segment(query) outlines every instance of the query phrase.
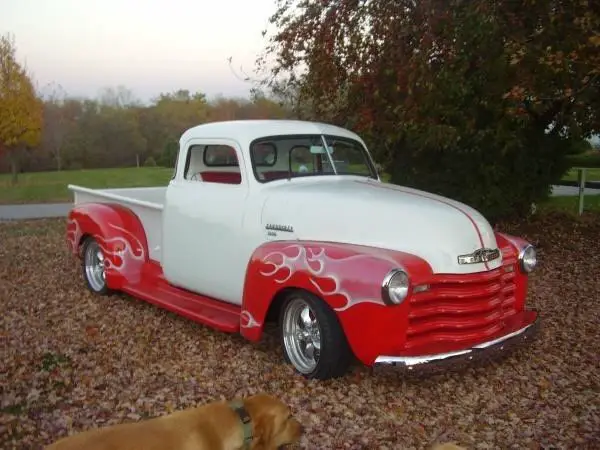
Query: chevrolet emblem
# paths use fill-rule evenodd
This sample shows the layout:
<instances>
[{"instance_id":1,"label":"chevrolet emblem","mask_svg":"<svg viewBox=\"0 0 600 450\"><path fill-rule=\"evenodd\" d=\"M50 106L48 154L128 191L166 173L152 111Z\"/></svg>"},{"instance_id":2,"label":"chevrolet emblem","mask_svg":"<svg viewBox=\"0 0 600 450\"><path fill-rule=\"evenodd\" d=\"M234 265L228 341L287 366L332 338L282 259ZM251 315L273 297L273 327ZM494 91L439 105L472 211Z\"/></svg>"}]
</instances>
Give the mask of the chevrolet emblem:
<instances>
[{"instance_id":1,"label":"chevrolet emblem","mask_svg":"<svg viewBox=\"0 0 600 450\"><path fill-rule=\"evenodd\" d=\"M487 262L491 261L500 257L500 249L493 249L483 248L475 250L472 254L458 255L458 264L475 264L480 263Z\"/></svg>"}]
</instances>

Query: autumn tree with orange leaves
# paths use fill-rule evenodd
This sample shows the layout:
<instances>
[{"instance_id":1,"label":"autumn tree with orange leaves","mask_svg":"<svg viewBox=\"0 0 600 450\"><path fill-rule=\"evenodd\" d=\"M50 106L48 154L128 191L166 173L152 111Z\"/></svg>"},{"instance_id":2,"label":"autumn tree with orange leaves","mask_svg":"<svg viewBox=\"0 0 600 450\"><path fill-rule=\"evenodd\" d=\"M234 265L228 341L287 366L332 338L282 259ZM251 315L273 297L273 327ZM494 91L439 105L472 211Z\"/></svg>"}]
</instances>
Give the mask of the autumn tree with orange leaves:
<instances>
[{"instance_id":1,"label":"autumn tree with orange leaves","mask_svg":"<svg viewBox=\"0 0 600 450\"><path fill-rule=\"evenodd\" d=\"M600 1L573 0L276 0L277 9L269 21L273 27L265 53L259 60L259 71L268 70L263 84L279 92L294 94L297 109L304 117L338 123L362 133L379 162L391 173L393 182L440 193L471 204L486 213L491 219L528 213L531 203L545 198L552 183L558 181L568 168L565 157L576 142L600 131Z\"/></svg>"},{"instance_id":2,"label":"autumn tree with orange leaves","mask_svg":"<svg viewBox=\"0 0 600 450\"><path fill-rule=\"evenodd\" d=\"M33 83L26 71L16 60L16 50L13 39L9 36L0 36L0 157L5 157L9 159L12 173L12 183L16 184L18 180L20 153L27 148L37 146L41 139L43 108L43 104L36 94Z\"/></svg>"}]
</instances>

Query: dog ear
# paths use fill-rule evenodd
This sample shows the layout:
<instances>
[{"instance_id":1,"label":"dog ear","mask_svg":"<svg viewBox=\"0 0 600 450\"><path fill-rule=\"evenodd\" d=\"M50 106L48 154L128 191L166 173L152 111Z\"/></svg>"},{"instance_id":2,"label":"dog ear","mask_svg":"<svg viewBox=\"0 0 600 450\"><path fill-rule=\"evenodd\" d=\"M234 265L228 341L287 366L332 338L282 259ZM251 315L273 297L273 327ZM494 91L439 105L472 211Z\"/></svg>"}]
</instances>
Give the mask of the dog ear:
<instances>
[{"instance_id":1,"label":"dog ear","mask_svg":"<svg viewBox=\"0 0 600 450\"><path fill-rule=\"evenodd\" d=\"M253 432L254 436L252 448L254 450L270 449L272 447L271 443L274 435L274 418L272 415L263 413L257 417L253 418L254 422Z\"/></svg>"}]
</instances>

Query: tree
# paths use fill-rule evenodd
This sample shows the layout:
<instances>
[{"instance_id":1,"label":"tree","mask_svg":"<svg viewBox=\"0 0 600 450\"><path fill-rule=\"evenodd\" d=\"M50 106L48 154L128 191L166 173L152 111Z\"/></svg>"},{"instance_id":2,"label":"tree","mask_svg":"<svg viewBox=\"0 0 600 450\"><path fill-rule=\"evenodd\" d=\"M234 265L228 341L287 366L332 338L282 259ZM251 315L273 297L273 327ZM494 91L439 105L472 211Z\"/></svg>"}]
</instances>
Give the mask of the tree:
<instances>
[{"instance_id":1,"label":"tree","mask_svg":"<svg viewBox=\"0 0 600 450\"><path fill-rule=\"evenodd\" d=\"M277 10L269 20L275 28L263 57L258 61L259 69L266 67L267 55L274 59L264 86L292 85L305 109L308 104L315 117L352 128L364 135L377 158L392 175L392 181L454 197L477 207L491 218L527 212L531 203L547 196L550 184L558 180L568 167L566 158L571 142L598 130L599 16L599 3L582 0L512 1L414 0L277 0Z\"/></svg>"},{"instance_id":2,"label":"tree","mask_svg":"<svg viewBox=\"0 0 600 450\"><path fill-rule=\"evenodd\" d=\"M140 165L147 145L146 140L140 130L139 123L135 109L128 108L116 108L105 106L101 106L98 118L98 124L95 135L96 139L94 148L98 151L94 156L93 167L112 167Z\"/></svg>"},{"instance_id":3,"label":"tree","mask_svg":"<svg viewBox=\"0 0 600 450\"><path fill-rule=\"evenodd\" d=\"M549 1L523 0L519 2L503 0L497 10L498 19L509 33L505 43L505 48L515 75L513 87L504 96L513 100L516 107L522 106L530 118L553 124L563 132L588 137L600 128L600 2L585 0L555 0Z\"/></svg>"},{"instance_id":4,"label":"tree","mask_svg":"<svg viewBox=\"0 0 600 450\"><path fill-rule=\"evenodd\" d=\"M140 106L141 102L137 99L132 91L124 86L120 85L115 88L111 87L104 88L100 91L99 98L99 105L108 106L115 108L125 108L129 107Z\"/></svg>"},{"instance_id":5,"label":"tree","mask_svg":"<svg viewBox=\"0 0 600 450\"><path fill-rule=\"evenodd\" d=\"M44 125L43 132L43 140L55 163L56 170L60 171L62 168L62 153L65 137L72 122L69 112L73 112L74 103L66 99L66 93L61 85L50 87L51 91L45 100L43 106Z\"/></svg>"},{"instance_id":6,"label":"tree","mask_svg":"<svg viewBox=\"0 0 600 450\"><path fill-rule=\"evenodd\" d=\"M35 146L40 142L43 119L42 114L42 103L36 94L33 83L26 71L16 60L16 50L13 39L7 35L2 35L0 39L0 156L5 155L9 160L11 168L13 185L18 182L19 162L19 152Z\"/></svg>"},{"instance_id":7,"label":"tree","mask_svg":"<svg viewBox=\"0 0 600 450\"><path fill-rule=\"evenodd\" d=\"M97 101L89 99L80 100L70 99L76 111L73 118L73 125L65 136L62 154L63 167L70 170L77 169L90 168L94 166L94 155L101 153L101 150L96 150L96 142L101 138L96 136L104 133L100 124L99 113L100 109ZM109 154L108 157L113 156Z\"/></svg>"},{"instance_id":8,"label":"tree","mask_svg":"<svg viewBox=\"0 0 600 450\"><path fill-rule=\"evenodd\" d=\"M172 93L162 93L153 101L153 105L148 108L140 109L139 114L141 133L146 137L148 144L148 149L146 157L152 155L157 161L161 159L161 155L167 144L173 141L178 141L180 136L188 128L207 121L210 107L205 94L198 92L193 94L186 90L179 90Z\"/></svg>"},{"instance_id":9,"label":"tree","mask_svg":"<svg viewBox=\"0 0 600 450\"><path fill-rule=\"evenodd\" d=\"M208 116L208 120L213 121L223 121L234 120L238 119L239 108L239 104L235 99L229 98L225 98L221 96L217 96L217 97L212 103L212 107Z\"/></svg>"}]
</instances>

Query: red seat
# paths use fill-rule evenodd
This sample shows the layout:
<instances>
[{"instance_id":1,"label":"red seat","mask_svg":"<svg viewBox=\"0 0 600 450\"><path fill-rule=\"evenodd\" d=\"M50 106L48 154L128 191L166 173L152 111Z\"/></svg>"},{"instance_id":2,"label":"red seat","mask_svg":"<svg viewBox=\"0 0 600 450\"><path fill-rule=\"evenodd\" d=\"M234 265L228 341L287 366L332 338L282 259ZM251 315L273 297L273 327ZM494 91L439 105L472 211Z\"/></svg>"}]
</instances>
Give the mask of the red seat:
<instances>
[{"instance_id":1,"label":"red seat","mask_svg":"<svg viewBox=\"0 0 600 450\"><path fill-rule=\"evenodd\" d=\"M290 175L288 171L266 171L261 174L264 176L265 180L269 180L282 179L286 178Z\"/></svg>"},{"instance_id":2,"label":"red seat","mask_svg":"<svg viewBox=\"0 0 600 450\"><path fill-rule=\"evenodd\" d=\"M210 182L230 184L241 184L241 174L238 172L230 172L210 171L201 172L202 181Z\"/></svg>"}]
</instances>

